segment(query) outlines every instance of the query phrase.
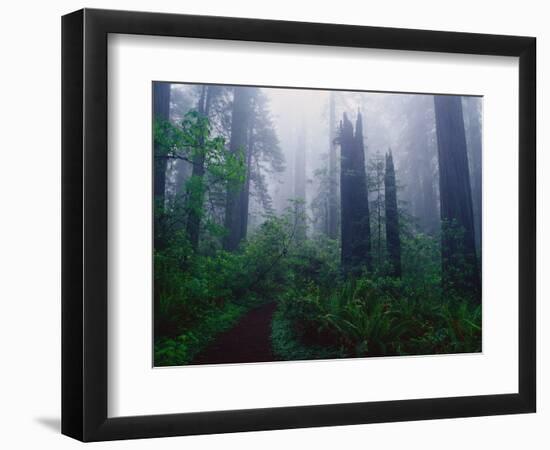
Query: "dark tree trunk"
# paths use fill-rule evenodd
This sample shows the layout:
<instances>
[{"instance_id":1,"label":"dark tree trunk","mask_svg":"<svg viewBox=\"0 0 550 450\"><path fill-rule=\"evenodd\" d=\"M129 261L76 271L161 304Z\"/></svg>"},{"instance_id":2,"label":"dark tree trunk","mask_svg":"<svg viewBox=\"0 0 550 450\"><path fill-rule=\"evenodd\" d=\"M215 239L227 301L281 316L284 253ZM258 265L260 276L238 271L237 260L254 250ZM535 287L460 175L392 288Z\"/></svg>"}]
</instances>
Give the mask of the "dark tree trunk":
<instances>
[{"instance_id":1,"label":"dark tree trunk","mask_svg":"<svg viewBox=\"0 0 550 450\"><path fill-rule=\"evenodd\" d=\"M384 182L385 192L385 207L386 229L386 242L389 260L391 268L391 274L397 277L401 277L401 250L399 230L399 220L397 203L396 180L392 154L390 150L386 157L386 162Z\"/></svg>"},{"instance_id":2,"label":"dark tree trunk","mask_svg":"<svg viewBox=\"0 0 550 450\"><path fill-rule=\"evenodd\" d=\"M295 207L296 218L297 222L296 237L299 240L305 240L306 236L306 161L306 146L305 125L302 123L301 129L298 133L297 147L295 154L294 177L294 198L296 202Z\"/></svg>"},{"instance_id":3,"label":"dark tree trunk","mask_svg":"<svg viewBox=\"0 0 550 450\"><path fill-rule=\"evenodd\" d=\"M167 158L163 150L159 145L155 144L154 149L154 216L155 218L154 223L155 227L154 238L155 249L160 249L163 245L163 239L162 224L164 216L166 182ZM171 85L168 83L155 82L153 85L153 117L155 121L168 121L170 109L170 93Z\"/></svg>"},{"instance_id":4,"label":"dark tree trunk","mask_svg":"<svg viewBox=\"0 0 550 450\"><path fill-rule=\"evenodd\" d=\"M251 93L249 88L241 87L235 87L232 111L231 133L230 144L230 151L235 154L244 151L246 156L246 152L248 124L250 113L250 101ZM228 189L227 194L225 221L226 235L224 239L224 249L228 251L233 251L237 249L241 240L242 232L242 226L243 208L241 192L244 187L240 186L237 187L233 186Z\"/></svg>"},{"instance_id":5,"label":"dark tree trunk","mask_svg":"<svg viewBox=\"0 0 550 450\"><path fill-rule=\"evenodd\" d=\"M345 113L341 124L339 140L341 147L341 173L340 177L341 197L341 256L342 266L345 272L359 273L363 267L370 269L372 265L371 256L371 238L368 196L366 178L364 147L362 129L362 118L360 112L357 119L355 135L353 131L353 126Z\"/></svg>"},{"instance_id":6,"label":"dark tree trunk","mask_svg":"<svg viewBox=\"0 0 550 450\"><path fill-rule=\"evenodd\" d=\"M465 110L464 118L467 118L467 127L468 131L467 136L468 155L470 164L471 184L476 244L476 248L480 257L481 253L482 223L482 172L481 168L482 158L481 102L481 98L471 97L463 98Z\"/></svg>"},{"instance_id":7,"label":"dark tree trunk","mask_svg":"<svg viewBox=\"0 0 550 450\"><path fill-rule=\"evenodd\" d=\"M337 177L337 153L335 138L336 140L336 127L335 104L335 96L334 92L331 92L329 102L329 188L328 211L328 236L332 239L337 239L338 227L338 222Z\"/></svg>"},{"instance_id":8,"label":"dark tree trunk","mask_svg":"<svg viewBox=\"0 0 550 450\"><path fill-rule=\"evenodd\" d=\"M200 149L196 154L192 163L192 179L197 181L193 185L192 189L189 193L188 204L189 202L187 226L187 235L194 252L198 249L200 234L200 226L202 215L202 209L204 200L203 179L205 171L205 153ZM212 88L205 85L203 85L199 99L198 110L199 115L207 118L209 113L211 98L211 92ZM201 138L198 144L201 148L204 142Z\"/></svg>"},{"instance_id":9,"label":"dark tree trunk","mask_svg":"<svg viewBox=\"0 0 550 450\"><path fill-rule=\"evenodd\" d=\"M475 247L475 238L473 212L467 152L461 98L456 96L439 96L435 95L434 99L439 161L441 213L442 227L442 272L444 288L474 296L476 300L480 302L480 279Z\"/></svg>"}]
</instances>

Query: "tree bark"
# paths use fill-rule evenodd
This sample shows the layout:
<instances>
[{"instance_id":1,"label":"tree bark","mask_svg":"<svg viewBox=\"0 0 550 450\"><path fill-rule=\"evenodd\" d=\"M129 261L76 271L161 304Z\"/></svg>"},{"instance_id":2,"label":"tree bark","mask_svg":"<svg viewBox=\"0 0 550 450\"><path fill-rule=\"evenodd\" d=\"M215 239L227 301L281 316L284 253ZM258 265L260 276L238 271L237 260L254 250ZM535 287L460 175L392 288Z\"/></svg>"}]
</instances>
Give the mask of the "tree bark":
<instances>
[{"instance_id":1,"label":"tree bark","mask_svg":"<svg viewBox=\"0 0 550 450\"><path fill-rule=\"evenodd\" d=\"M386 242L389 260L391 268L391 275L401 277L401 250L399 230L399 221L397 201L396 180L392 154L390 150L386 157L386 162L384 182L385 192L385 207L386 229Z\"/></svg>"},{"instance_id":2,"label":"tree bark","mask_svg":"<svg viewBox=\"0 0 550 450\"><path fill-rule=\"evenodd\" d=\"M159 249L163 246L162 237L162 223L164 215L165 202L167 159L166 155L162 154L163 150L155 143L154 150L154 216L155 218L154 223L155 227L154 238L155 249ZM170 92L171 86L169 83L155 82L153 85L153 119L156 121L168 121L170 110Z\"/></svg>"},{"instance_id":3,"label":"tree bark","mask_svg":"<svg viewBox=\"0 0 550 450\"><path fill-rule=\"evenodd\" d=\"M473 295L476 300L480 302L480 279L475 247L475 240L474 223L467 151L461 97L448 95L444 96L435 95L434 99L439 161L441 213L442 227L442 272L444 288L453 290L468 295Z\"/></svg>"},{"instance_id":4,"label":"tree bark","mask_svg":"<svg viewBox=\"0 0 550 450\"><path fill-rule=\"evenodd\" d=\"M246 156L246 176L244 188L241 192L241 196L240 200L242 204L241 217L241 228L240 239L242 240L246 239L248 227L249 203L252 161L254 150L254 127L255 123L254 114L253 111L250 116L248 134L248 142ZM253 103L253 97L250 102ZM253 110L252 105L251 110Z\"/></svg>"},{"instance_id":5,"label":"tree bark","mask_svg":"<svg viewBox=\"0 0 550 450\"><path fill-rule=\"evenodd\" d=\"M243 87L235 87L232 111L231 133L230 144L230 151L235 154L243 150L246 156L247 135L250 110L250 101L251 93L249 88ZM241 240L242 232L242 212L243 208L241 192L243 186L237 187L230 187L227 192L225 220L226 235L224 239L224 249L228 251L235 251L238 247Z\"/></svg>"},{"instance_id":6,"label":"tree bark","mask_svg":"<svg viewBox=\"0 0 550 450\"><path fill-rule=\"evenodd\" d=\"M472 196L472 200L474 215L474 220L476 244L476 248L480 257L481 253L482 225L482 156L481 103L482 99L474 97L463 97L465 123L467 117L467 143L470 166Z\"/></svg>"},{"instance_id":7,"label":"tree bark","mask_svg":"<svg viewBox=\"0 0 550 450\"><path fill-rule=\"evenodd\" d=\"M364 267L370 270L372 266L371 253L371 240L369 206L366 178L365 160L362 127L362 117L359 112L357 119L355 135L353 131L353 126L345 113L341 124L339 140L341 148L341 172L340 176L341 196L341 259L343 270L349 273L359 274Z\"/></svg>"},{"instance_id":8,"label":"tree bark","mask_svg":"<svg viewBox=\"0 0 550 450\"><path fill-rule=\"evenodd\" d=\"M204 198L203 180L205 171L205 154L201 147L193 159L191 179L195 181L189 194L188 202L189 202L187 226L187 235L194 251L197 251L200 237L200 226L202 215L202 209ZM200 116L208 118L212 94L211 87L203 84L197 110ZM204 138L200 138L198 146L202 147L204 144Z\"/></svg>"}]
</instances>

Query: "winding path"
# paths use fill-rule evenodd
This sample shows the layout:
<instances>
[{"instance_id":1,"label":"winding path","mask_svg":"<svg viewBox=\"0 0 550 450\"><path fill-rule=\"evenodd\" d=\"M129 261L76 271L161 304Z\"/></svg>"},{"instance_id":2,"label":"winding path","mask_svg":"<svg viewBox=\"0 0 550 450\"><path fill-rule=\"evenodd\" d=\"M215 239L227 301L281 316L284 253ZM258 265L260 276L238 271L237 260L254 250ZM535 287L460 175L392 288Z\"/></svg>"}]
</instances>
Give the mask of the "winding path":
<instances>
[{"instance_id":1,"label":"winding path","mask_svg":"<svg viewBox=\"0 0 550 450\"><path fill-rule=\"evenodd\" d=\"M235 327L223 333L211 344L195 358L192 364L211 364L234 363L265 362L274 360L271 344L271 323L273 314L276 308L276 303L272 302L261 306L250 311L239 321Z\"/></svg>"}]
</instances>

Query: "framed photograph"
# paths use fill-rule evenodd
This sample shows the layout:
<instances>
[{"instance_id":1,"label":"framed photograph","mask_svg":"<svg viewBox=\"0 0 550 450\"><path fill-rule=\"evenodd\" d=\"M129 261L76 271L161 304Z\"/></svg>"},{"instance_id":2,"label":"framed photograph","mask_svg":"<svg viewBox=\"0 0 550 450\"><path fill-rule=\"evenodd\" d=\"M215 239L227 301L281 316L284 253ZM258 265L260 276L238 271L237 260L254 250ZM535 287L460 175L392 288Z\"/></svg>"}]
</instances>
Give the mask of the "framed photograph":
<instances>
[{"instance_id":1,"label":"framed photograph","mask_svg":"<svg viewBox=\"0 0 550 450\"><path fill-rule=\"evenodd\" d=\"M62 433L83 441L94 441L535 412L536 406L536 178L536 39L523 37L230 18L84 9L62 17L62 258Z\"/></svg>"}]
</instances>

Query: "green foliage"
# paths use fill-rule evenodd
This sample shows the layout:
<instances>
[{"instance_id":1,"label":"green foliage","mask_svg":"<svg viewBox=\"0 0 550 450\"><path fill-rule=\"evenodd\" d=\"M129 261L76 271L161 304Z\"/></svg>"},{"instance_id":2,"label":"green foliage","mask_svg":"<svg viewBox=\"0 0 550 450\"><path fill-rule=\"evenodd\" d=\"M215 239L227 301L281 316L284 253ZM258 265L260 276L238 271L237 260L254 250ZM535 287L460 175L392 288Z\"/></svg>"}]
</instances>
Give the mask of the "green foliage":
<instances>
[{"instance_id":1,"label":"green foliage","mask_svg":"<svg viewBox=\"0 0 550 450\"><path fill-rule=\"evenodd\" d=\"M243 151L231 152L226 147L224 138L220 136L211 136L212 132L210 120L196 111L192 110L187 112L179 123L174 123L164 120L155 120L153 126L153 134L155 146L155 158L165 158L173 160L182 160L201 168L187 178L183 186L176 188L176 196L164 205L155 204L155 241L167 243L174 239L174 235L187 223L189 217L197 218L197 222L201 224L205 218L205 199L212 190L220 189L224 191L231 189L236 189L244 183L246 172L246 165ZM216 230L220 236L224 231L215 228L215 224L210 223L210 230Z\"/></svg>"},{"instance_id":2,"label":"green foliage","mask_svg":"<svg viewBox=\"0 0 550 450\"><path fill-rule=\"evenodd\" d=\"M479 276L473 236L468 237L463 226L459 225L457 220L443 220L441 224L441 245L443 272L443 285L446 292L451 293L459 293L471 297L473 301L479 302L480 290L479 281ZM467 245L469 238L472 245Z\"/></svg>"},{"instance_id":3,"label":"green foliage","mask_svg":"<svg viewBox=\"0 0 550 450\"><path fill-rule=\"evenodd\" d=\"M199 318L212 308L223 305L227 300L231 300L230 291L227 287L231 276L227 273L231 263L231 256L223 253L214 258L207 256L195 255L183 231L178 233L179 240L173 240L166 250L155 252L154 264L155 272L155 335L174 336L190 326Z\"/></svg>"},{"instance_id":4,"label":"green foliage","mask_svg":"<svg viewBox=\"0 0 550 450\"><path fill-rule=\"evenodd\" d=\"M277 359L285 361L292 360L332 359L333 358L345 357L345 354L340 351L336 348L320 345L305 345L296 335L293 329L292 323L281 310L275 312L272 323L272 329L271 336L273 352Z\"/></svg>"},{"instance_id":5,"label":"green foliage","mask_svg":"<svg viewBox=\"0 0 550 450\"><path fill-rule=\"evenodd\" d=\"M403 281L408 287L416 292L421 296L427 296L431 292L436 292L441 295L441 264L440 241L439 236L432 236L420 233L403 233L401 236L401 256L403 271Z\"/></svg>"},{"instance_id":6,"label":"green foliage","mask_svg":"<svg viewBox=\"0 0 550 450\"><path fill-rule=\"evenodd\" d=\"M353 357L473 352L481 350L481 309L467 300L456 298L443 301L438 293L427 296L421 296L402 281L394 278L371 278L365 276L355 280L348 280L329 290L322 290L312 284L305 289L290 291L280 305L282 316L290 322L293 339L307 346L321 346L326 349L332 349L332 354ZM288 357L288 349L282 352Z\"/></svg>"},{"instance_id":7,"label":"green foliage","mask_svg":"<svg viewBox=\"0 0 550 450\"><path fill-rule=\"evenodd\" d=\"M212 309L203 321L175 337L161 337L155 341L154 352L155 366L168 366L185 365L191 363L200 350L213 341L218 334L229 329L236 324L238 320L247 310L243 305L236 305L230 303L222 307Z\"/></svg>"},{"instance_id":8,"label":"green foliage","mask_svg":"<svg viewBox=\"0 0 550 450\"><path fill-rule=\"evenodd\" d=\"M188 111L179 123L156 120L154 126L155 158L180 159L202 167L202 171L187 177L183 187L164 205L155 205L156 238L166 244L154 251L155 301L155 365L187 364L217 334L231 326L241 314L267 297L264 292L276 292L278 284L286 274L279 271L279 261L285 256L291 241L291 222L288 216L267 220L238 253L230 253L222 250L219 243L226 231L224 227L212 220L206 220L205 200L213 195L214 188L225 192L239 188L245 180L246 165L243 151L229 152L222 137L213 137L209 119L194 111ZM198 249L190 242L185 225L190 216L198 217L202 224L201 245ZM268 152L267 148L259 147L260 151ZM278 143L272 139L271 147Z\"/></svg>"},{"instance_id":9,"label":"green foliage","mask_svg":"<svg viewBox=\"0 0 550 450\"><path fill-rule=\"evenodd\" d=\"M192 163L203 162L205 172L210 183L222 182L228 185L243 185L246 173L245 159L243 149L234 153L227 149L224 137L220 136L211 137L212 131L209 119L194 110L189 110L179 124L163 120L155 120L153 127L153 134L155 146L155 158L181 159ZM190 179L187 184L196 184L198 180Z\"/></svg>"},{"instance_id":10,"label":"green foliage","mask_svg":"<svg viewBox=\"0 0 550 450\"><path fill-rule=\"evenodd\" d=\"M241 245L239 252L231 253L220 250L211 255L194 254L182 233L166 250L155 255L155 295L159 297L156 318L155 365L186 364L219 333L231 327L252 306L264 301L278 300L279 304L272 325L272 339L274 355L283 360L473 352L481 350L481 308L461 296L444 296L440 284L440 270L437 238L419 234L403 237L403 275L401 279L366 273L354 279L345 279L340 271L338 243L321 235L302 241L295 238L297 220L291 207L284 216L270 217Z\"/></svg>"},{"instance_id":11,"label":"green foliage","mask_svg":"<svg viewBox=\"0 0 550 450\"><path fill-rule=\"evenodd\" d=\"M279 305L277 334L273 336L278 356L284 359L300 359L308 348L322 347L335 357L344 355L348 357L475 352L481 350L481 309L464 296L444 294L441 287L441 270L438 238L420 234L403 234L403 277L397 278L383 276L384 271L364 274L356 279L343 279L339 274L337 245L327 252L327 245L330 241L321 242L308 241L302 246L300 254L294 256L291 262L294 285L286 291ZM283 345L281 336L292 336L290 347Z\"/></svg>"},{"instance_id":12,"label":"green foliage","mask_svg":"<svg viewBox=\"0 0 550 450\"><path fill-rule=\"evenodd\" d=\"M285 262L293 245L293 217L289 214L284 216L267 220L242 246L239 252L233 253L220 250L211 255L194 253L183 231L179 232L166 249L155 253L155 365L187 364L215 335L233 325L236 319L251 307L270 300L279 295L288 283L289 271Z\"/></svg>"},{"instance_id":13,"label":"green foliage","mask_svg":"<svg viewBox=\"0 0 550 450\"><path fill-rule=\"evenodd\" d=\"M178 123L154 121L155 157L186 161L201 169L187 176L173 195L162 205L155 204L155 240L163 243L154 253L155 366L187 364L220 333L234 326L242 315L259 303L276 300L279 304L272 324L272 343L275 356L283 360L473 352L481 351L481 307L459 289L442 289L441 252L441 236L431 236L418 232L411 220L399 212L399 232L402 272L400 278L389 277L388 258L385 246L381 161L375 160L370 165L371 202L374 266L370 271L347 274L342 270L340 242L325 237L327 200L330 186L323 182L312 206L317 223L317 232L306 236L305 204L299 201L293 202L283 214L275 215L259 162L267 163L274 172L282 170L284 163L276 135L269 120L257 122L251 135L254 146L253 158L245 162L244 151L229 152L222 136L214 136L210 120L194 111L188 111ZM246 179L247 163L252 187L266 214L235 252L223 251L220 243L227 232L215 210L224 210L227 192L238 190ZM463 241L459 231L443 225L443 231L450 246ZM198 218L201 239L192 239L188 229L189 217ZM452 279L459 281L466 263L460 260ZM326 169L316 174L327 178ZM264 106L260 101L256 106L260 112Z\"/></svg>"}]
</instances>

